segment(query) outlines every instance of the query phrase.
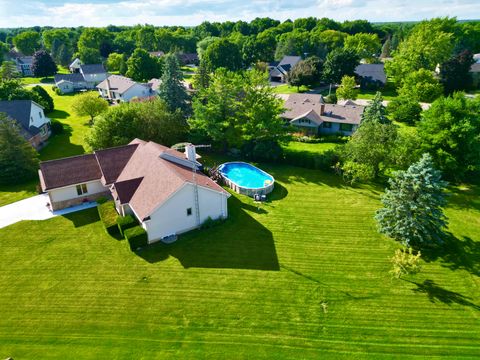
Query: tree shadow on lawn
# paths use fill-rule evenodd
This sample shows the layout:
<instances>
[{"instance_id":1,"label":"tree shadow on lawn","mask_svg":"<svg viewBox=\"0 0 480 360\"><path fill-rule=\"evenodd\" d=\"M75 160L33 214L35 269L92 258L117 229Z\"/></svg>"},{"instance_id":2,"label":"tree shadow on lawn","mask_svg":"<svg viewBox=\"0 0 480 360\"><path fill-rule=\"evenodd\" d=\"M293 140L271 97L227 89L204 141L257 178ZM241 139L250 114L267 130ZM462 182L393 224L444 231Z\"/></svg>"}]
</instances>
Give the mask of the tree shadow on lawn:
<instances>
[{"instance_id":1,"label":"tree shadow on lawn","mask_svg":"<svg viewBox=\"0 0 480 360\"><path fill-rule=\"evenodd\" d=\"M63 133L51 136L48 141L48 145L45 146L40 152L40 157L42 161L72 156L84 154L85 151L82 145L76 145L71 143L70 139L72 132L72 126L63 123Z\"/></svg>"},{"instance_id":2,"label":"tree shadow on lawn","mask_svg":"<svg viewBox=\"0 0 480 360\"><path fill-rule=\"evenodd\" d=\"M98 211L96 207L91 208L74 212L72 213L61 215L72 222L75 228L81 227L87 225L94 223L100 220L98 213Z\"/></svg>"},{"instance_id":3,"label":"tree shadow on lawn","mask_svg":"<svg viewBox=\"0 0 480 360\"><path fill-rule=\"evenodd\" d=\"M450 233L448 233L445 238L443 244L429 248L420 248L424 260L428 262L436 261L437 259L441 259L441 266L454 270L460 269L465 270L476 276L480 276L480 241L475 241L468 237L464 237L460 240Z\"/></svg>"},{"instance_id":4,"label":"tree shadow on lawn","mask_svg":"<svg viewBox=\"0 0 480 360\"><path fill-rule=\"evenodd\" d=\"M270 231L244 211L241 201L232 196L229 201L229 218L223 223L209 229L196 230L184 235L175 243L168 245L159 242L135 253L150 263L156 263L172 256L178 259L184 268L209 268L242 269L278 271L279 267L278 259L272 234Z\"/></svg>"},{"instance_id":5,"label":"tree shadow on lawn","mask_svg":"<svg viewBox=\"0 0 480 360\"><path fill-rule=\"evenodd\" d=\"M466 306L470 307L476 310L480 310L480 306L475 304L469 300L472 299L459 293L448 290L441 287L436 284L433 280L427 279L422 283L418 283L410 281L403 279L403 280L414 284L418 287L412 290L413 292L426 294L432 303L440 302L448 305L455 304Z\"/></svg>"},{"instance_id":6,"label":"tree shadow on lawn","mask_svg":"<svg viewBox=\"0 0 480 360\"><path fill-rule=\"evenodd\" d=\"M49 118L53 119L51 120L65 119L69 117L70 117L70 113L66 112L67 111L61 110L56 109L47 114Z\"/></svg>"},{"instance_id":7,"label":"tree shadow on lawn","mask_svg":"<svg viewBox=\"0 0 480 360\"><path fill-rule=\"evenodd\" d=\"M475 185L469 185L468 188L461 189L454 187L449 188L448 206L457 209L465 210L466 209L474 209L480 211L480 187Z\"/></svg>"}]
</instances>

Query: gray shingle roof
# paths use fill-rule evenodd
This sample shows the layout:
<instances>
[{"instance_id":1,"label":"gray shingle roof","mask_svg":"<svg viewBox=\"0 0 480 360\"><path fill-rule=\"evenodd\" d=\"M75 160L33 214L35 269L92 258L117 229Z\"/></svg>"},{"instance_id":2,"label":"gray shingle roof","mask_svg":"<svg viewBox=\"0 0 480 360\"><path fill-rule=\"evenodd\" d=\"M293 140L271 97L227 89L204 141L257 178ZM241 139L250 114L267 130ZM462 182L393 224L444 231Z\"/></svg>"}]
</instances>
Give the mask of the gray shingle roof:
<instances>
[{"instance_id":1,"label":"gray shingle roof","mask_svg":"<svg viewBox=\"0 0 480 360\"><path fill-rule=\"evenodd\" d=\"M355 73L359 76L365 78L369 78L373 81L379 81L384 84L385 84L387 80L384 68L384 64L360 64L355 68Z\"/></svg>"},{"instance_id":2,"label":"gray shingle roof","mask_svg":"<svg viewBox=\"0 0 480 360\"><path fill-rule=\"evenodd\" d=\"M130 88L136 84L137 83L129 78L119 75L110 75L110 76L99 84L98 83L97 88L106 90L110 89L122 94Z\"/></svg>"},{"instance_id":3,"label":"gray shingle roof","mask_svg":"<svg viewBox=\"0 0 480 360\"><path fill-rule=\"evenodd\" d=\"M82 65L81 64L80 69L83 74L95 74L106 73L106 71L103 65L104 64L88 64L84 65Z\"/></svg>"},{"instance_id":4,"label":"gray shingle roof","mask_svg":"<svg viewBox=\"0 0 480 360\"><path fill-rule=\"evenodd\" d=\"M73 73L71 74L55 74L54 76L54 80L56 84L63 80L66 81L68 81L74 83L84 82L85 80L82 74L80 73Z\"/></svg>"},{"instance_id":5,"label":"gray shingle roof","mask_svg":"<svg viewBox=\"0 0 480 360\"><path fill-rule=\"evenodd\" d=\"M34 126L30 126L30 117L32 102L31 100L14 100L10 101L0 101L0 112L6 113L8 117L17 122L21 127L26 137L30 138L39 133L40 129ZM38 103L37 105L42 108Z\"/></svg>"}]
</instances>

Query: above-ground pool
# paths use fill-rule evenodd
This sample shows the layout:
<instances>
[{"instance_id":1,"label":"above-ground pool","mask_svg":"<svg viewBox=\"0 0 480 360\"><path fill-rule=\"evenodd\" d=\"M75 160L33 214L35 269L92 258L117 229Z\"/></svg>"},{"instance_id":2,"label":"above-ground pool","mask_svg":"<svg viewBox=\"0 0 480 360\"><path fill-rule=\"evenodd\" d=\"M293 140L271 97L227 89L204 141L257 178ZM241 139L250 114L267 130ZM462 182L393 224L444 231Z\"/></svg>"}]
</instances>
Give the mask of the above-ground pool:
<instances>
[{"instance_id":1,"label":"above-ground pool","mask_svg":"<svg viewBox=\"0 0 480 360\"><path fill-rule=\"evenodd\" d=\"M228 186L238 193L254 197L253 196L256 194L262 195L270 193L273 189L274 185L274 178L269 174L248 163L242 162L228 162L219 166L218 170Z\"/></svg>"}]
</instances>

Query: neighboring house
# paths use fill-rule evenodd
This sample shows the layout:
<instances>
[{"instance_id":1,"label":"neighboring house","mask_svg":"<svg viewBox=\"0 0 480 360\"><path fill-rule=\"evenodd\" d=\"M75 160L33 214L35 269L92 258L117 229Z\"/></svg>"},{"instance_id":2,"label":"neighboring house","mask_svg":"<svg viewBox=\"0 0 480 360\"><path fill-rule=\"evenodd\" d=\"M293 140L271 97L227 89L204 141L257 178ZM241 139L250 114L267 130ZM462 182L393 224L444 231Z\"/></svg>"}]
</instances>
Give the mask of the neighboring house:
<instances>
[{"instance_id":1,"label":"neighboring house","mask_svg":"<svg viewBox=\"0 0 480 360\"><path fill-rule=\"evenodd\" d=\"M152 78L147 84L153 92L157 94L159 93L159 89L161 82L161 80L160 79Z\"/></svg>"},{"instance_id":2,"label":"neighboring house","mask_svg":"<svg viewBox=\"0 0 480 360\"><path fill-rule=\"evenodd\" d=\"M96 86L102 98L112 102L127 102L134 98L144 98L153 96L155 93L150 86L151 85L138 83L126 77L119 75L111 75Z\"/></svg>"},{"instance_id":3,"label":"neighboring house","mask_svg":"<svg viewBox=\"0 0 480 360\"><path fill-rule=\"evenodd\" d=\"M74 91L82 90L87 89L94 89L96 85L97 85L107 78L108 74L103 65L101 64L89 64L85 65L79 65L79 70L70 74L56 74L54 77L55 84L59 89L63 93L70 93Z\"/></svg>"},{"instance_id":4,"label":"neighboring house","mask_svg":"<svg viewBox=\"0 0 480 360\"><path fill-rule=\"evenodd\" d=\"M470 69L470 74L471 72L473 82L473 86L477 88L480 87L480 54L475 54L474 53L473 58L475 61L474 65L473 63Z\"/></svg>"},{"instance_id":5,"label":"neighboring house","mask_svg":"<svg viewBox=\"0 0 480 360\"><path fill-rule=\"evenodd\" d=\"M179 234L197 228L209 218L215 219L228 217L227 198L231 195L211 179L198 170L200 165L196 160L195 148L191 145L182 153L158 144L135 139L128 145L96 151L90 154L55 160L40 163L39 177L42 189L48 193L52 210L60 209L96 199L102 196L109 196L113 197L117 211L122 215L130 214L136 217L142 227L147 231L149 244L174 234Z\"/></svg>"},{"instance_id":6,"label":"neighboring house","mask_svg":"<svg viewBox=\"0 0 480 360\"><path fill-rule=\"evenodd\" d=\"M177 55L179 61L181 65L198 65L199 63L199 58L197 53L183 53Z\"/></svg>"},{"instance_id":7,"label":"neighboring house","mask_svg":"<svg viewBox=\"0 0 480 360\"><path fill-rule=\"evenodd\" d=\"M325 134L333 134L352 135L359 126L364 108L351 102L345 103L344 105L336 104L325 104L322 95L314 94L290 94L285 103L286 111L280 116L306 134L312 135Z\"/></svg>"},{"instance_id":8,"label":"neighboring house","mask_svg":"<svg viewBox=\"0 0 480 360\"><path fill-rule=\"evenodd\" d=\"M19 124L21 129L21 132L24 137L34 148L39 149L42 147L51 134L50 125L50 119L45 116L43 107L35 102L30 100L13 100L11 101L0 101L0 112L6 113L8 117Z\"/></svg>"},{"instance_id":9,"label":"neighboring house","mask_svg":"<svg viewBox=\"0 0 480 360\"><path fill-rule=\"evenodd\" d=\"M78 58L75 58L73 62L69 65L69 69L71 73L76 73L80 71L81 64L82 65L83 65L82 61Z\"/></svg>"},{"instance_id":10,"label":"neighboring house","mask_svg":"<svg viewBox=\"0 0 480 360\"><path fill-rule=\"evenodd\" d=\"M284 56L280 62L274 62L268 65L270 81L274 82L278 82L285 83L287 80L288 72L301 60L301 56Z\"/></svg>"},{"instance_id":11,"label":"neighboring house","mask_svg":"<svg viewBox=\"0 0 480 360\"><path fill-rule=\"evenodd\" d=\"M360 80L361 88L376 87L382 87L386 84L387 80L386 74L384 68L384 63L380 64L360 64L355 68L355 73Z\"/></svg>"},{"instance_id":12,"label":"neighboring house","mask_svg":"<svg viewBox=\"0 0 480 360\"><path fill-rule=\"evenodd\" d=\"M21 56L13 59L17 67L17 69L22 76L33 76L32 63L33 65L33 56Z\"/></svg>"}]
</instances>

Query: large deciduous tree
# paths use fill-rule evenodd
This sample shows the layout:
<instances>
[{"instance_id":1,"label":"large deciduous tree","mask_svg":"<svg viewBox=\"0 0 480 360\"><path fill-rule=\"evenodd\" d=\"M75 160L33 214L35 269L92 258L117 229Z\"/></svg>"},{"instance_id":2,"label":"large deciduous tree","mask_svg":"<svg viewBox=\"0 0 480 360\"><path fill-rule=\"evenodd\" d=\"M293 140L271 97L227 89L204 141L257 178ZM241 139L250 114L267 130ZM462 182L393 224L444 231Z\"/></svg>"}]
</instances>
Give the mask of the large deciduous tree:
<instances>
[{"instance_id":1,"label":"large deciduous tree","mask_svg":"<svg viewBox=\"0 0 480 360\"><path fill-rule=\"evenodd\" d=\"M443 85L446 94L450 94L455 91L464 90L468 90L472 84L472 77L470 72L471 66L474 62L473 55L470 51L466 50L451 58L442 64L440 66L440 80Z\"/></svg>"},{"instance_id":2,"label":"large deciduous tree","mask_svg":"<svg viewBox=\"0 0 480 360\"><path fill-rule=\"evenodd\" d=\"M397 171L389 181L389 186L382 198L383 208L377 211L375 217L380 232L406 245L423 246L441 243L444 235L444 230L447 225L447 220L442 208L446 205L445 190L447 183L441 179L441 173L434 168L433 161L429 154L424 154L418 162L413 164L405 171Z\"/></svg>"},{"instance_id":3,"label":"large deciduous tree","mask_svg":"<svg viewBox=\"0 0 480 360\"><path fill-rule=\"evenodd\" d=\"M346 38L344 48L348 50L354 51L360 59L364 59L368 62L372 63L380 51L381 45L379 38L377 34L357 33L355 35L351 35Z\"/></svg>"},{"instance_id":4,"label":"large deciduous tree","mask_svg":"<svg viewBox=\"0 0 480 360\"><path fill-rule=\"evenodd\" d=\"M316 56L312 56L304 60L299 61L289 72L288 75L287 80L290 85L299 87L303 85L308 86L312 86L319 83L321 79L322 74L323 64L322 60Z\"/></svg>"},{"instance_id":5,"label":"large deciduous tree","mask_svg":"<svg viewBox=\"0 0 480 360\"><path fill-rule=\"evenodd\" d=\"M19 34L13 38L13 43L18 50L25 55L32 55L37 50L41 48L40 40L41 38L39 33L35 31L26 31Z\"/></svg>"},{"instance_id":6,"label":"large deciduous tree","mask_svg":"<svg viewBox=\"0 0 480 360\"><path fill-rule=\"evenodd\" d=\"M4 185L22 182L34 178L37 172L39 163L38 154L35 150L24 138L21 134L19 125L7 117L5 113L0 113L0 169L0 184Z\"/></svg>"},{"instance_id":7,"label":"large deciduous tree","mask_svg":"<svg viewBox=\"0 0 480 360\"><path fill-rule=\"evenodd\" d=\"M170 112L163 100L159 99L137 102L123 103L117 106L110 107L107 112L97 118L94 125L86 139L88 145L93 149L97 149L128 144L133 138L140 138L147 141L154 141L169 146L186 140L186 133L187 127L185 118L180 111Z\"/></svg>"},{"instance_id":8,"label":"large deciduous tree","mask_svg":"<svg viewBox=\"0 0 480 360\"><path fill-rule=\"evenodd\" d=\"M446 177L458 181L473 180L480 175L480 120L479 116L480 110L480 101L465 98L464 93L456 93L450 97L442 97L433 102L431 107L422 113L422 119L417 126L424 150L430 153L439 169L443 171Z\"/></svg>"},{"instance_id":9,"label":"large deciduous tree","mask_svg":"<svg viewBox=\"0 0 480 360\"><path fill-rule=\"evenodd\" d=\"M45 77L54 75L57 71L57 66L53 60L49 53L44 50L38 50L33 56L32 67L32 71L35 77Z\"/></svg>"},{"instance_id":10,"label":"large deciduous tree","mask_svg":"<svg viewBox=\"0 0 480 360\"><path fill-rule=\"evenodd\" d=\"M222 145L225 150L231 147L240 147L250 141L278 141L284 135L286 130L279 116L284 110L281 101L274 93L268 82L267 75L253 70L242 73L231 72L224 69L219 69L213 75L207 88L201 89L195 98L193 104L194 116L189 121L192 131L196 133L207 137L216 143Z\"/></svg>"},{"instance_id":11,"label":"large deciduous tree","mask_svg":"<svg viewBox=\"0 0 480 360\"><path fill-rule=\"evenodd\" d=\"M323 74L324 79L331 83L339 83L341 79L344 75L354 76L354 72L356 67L359 63L359 59L357 55L352 51L348 51L341 49L335 49L328 54L325 61L324 65Z\"/></svg>"},{"instance_id":12,"label":"large deciduous tree","mask_svg":"<svg viewBox=\"0 0 480 360\"><path fill-rule=\"evenodd\" d=\"M33 87L32 86L31 92L35 94L36 94L37 98L35 101L39 103L44 109L45 113L48 113L54 110L54 103L53 99L48 93L42 86L37 85Z\"/></svg>"},{"instance_id":13,"label":"large deciduous tree","mask_svg":"<svg viewBox=\"0 0 480 360\"><path fill-rule=\"evenodd\" d=\"M136 49L132 55L127 62L127 69L126 75L136 81L147 81L153 78L160 78L162 70L161 63L162 60L152 57L146 50L142 49Z\"/></svg>"},{"instance_id":14,"label":"large deciduous tree","mask_svg":"<svg viewBox=\"0 0 480 360\"><path fill-rule=\"evenodd\" d=\"M432 71L421 68L421 69L414 71L407 75L398 91L400 96L410 97L410 98L419 102L431 102L443 94L443 87L434 75Z\"/></svg>"},{"instance_id":15,"label":"large deciduous tree","mask_svg":"<svg viewBox=\"0 0 480 360\"><path fill-rule=\"evenodd\" d=\"M103 99L99 97L98 93L94 92L89 92L82 94L78 95L77 100L73 103L72 108L77 115L82 116L90 116L90 123L93 124L95 117L106 111L108 108L108 103Z\"/></svg>"},{"instance_id":16,"label":"large deciduous tree","mask_svg":"<svg viewBox=\"0 0 480 360\"><path fill-rule=\"evenodd\" d=\"M442 63L449 59L454 48L454 35L453 33L456 19L452 18L447 18L441 19L438 18L426 21L423 21L415 26L406 40L400 43L399 47L394 56L393 60L387 62L385 67L388 75L392 77L397 86L401 84L406 76L412 72L422 68L433 71L437 65Z\"/></svg>"},{"instance_id":17,"label":"large deciduous tree","mask_svg":"<svg viewBox=\"0 0 480 360\"><path fill-rule=\"evenodd\" d=\"M202 56L202 60L209 71L213 71L219 68L225 68L232 71L236 71L242 69L242 57L238 45L235 44L227 39L218 39L209 45L205 51Z\"/></svg>"},{"instance_id":18,"label":"large deciduous tree","mask_svg":"<svg viewBox=\"0 0 480 360\"><path fill-rule=\"evenodd\" d=\"M336 92L337 98L346 100L350 99L351 100L356 100L359 91L356 87L355 77L346 75L342 77L342 78L340 86L337 88Z\"/></svg>"}]
</instances>

